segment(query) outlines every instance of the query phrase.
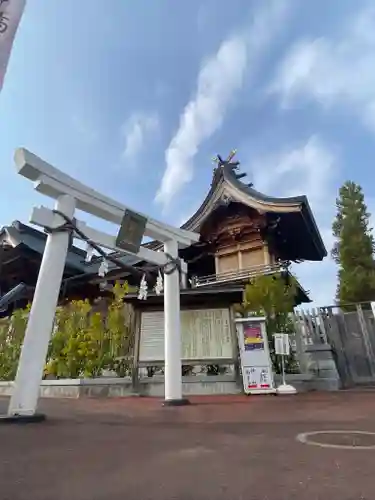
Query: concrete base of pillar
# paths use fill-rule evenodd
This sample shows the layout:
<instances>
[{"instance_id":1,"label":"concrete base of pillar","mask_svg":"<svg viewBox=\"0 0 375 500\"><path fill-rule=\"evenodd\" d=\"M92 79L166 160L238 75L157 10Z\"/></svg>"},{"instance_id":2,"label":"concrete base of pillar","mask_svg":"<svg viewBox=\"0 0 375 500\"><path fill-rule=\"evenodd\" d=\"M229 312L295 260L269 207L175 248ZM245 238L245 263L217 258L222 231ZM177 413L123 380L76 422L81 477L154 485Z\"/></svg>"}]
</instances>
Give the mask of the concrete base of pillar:
<instances>
[{"instance_id":1,"label":"concrete base of pillar","mask_svg":"<svg viewBox=\"0 0 375 500\"><path fill-rule=\"evenodd\" d=\"M164 400L163 405L164 407L168 407L185 406L190 405L190 401L189 400L185 398L180 398L182 399L172 399Z\"/></svg>"},{"instance_id":2,"label":"concrete base of pillar","mask_svg":"<svg viewBox=\"0 0 375 500\"><path fill-rule=\"evenodd\" d=\"M37 423L45 421L46 417L44 414L36 413L37 414L29 415L0 415L0 425L3 424L20 424Z\"/></svg>"}]
</instances>

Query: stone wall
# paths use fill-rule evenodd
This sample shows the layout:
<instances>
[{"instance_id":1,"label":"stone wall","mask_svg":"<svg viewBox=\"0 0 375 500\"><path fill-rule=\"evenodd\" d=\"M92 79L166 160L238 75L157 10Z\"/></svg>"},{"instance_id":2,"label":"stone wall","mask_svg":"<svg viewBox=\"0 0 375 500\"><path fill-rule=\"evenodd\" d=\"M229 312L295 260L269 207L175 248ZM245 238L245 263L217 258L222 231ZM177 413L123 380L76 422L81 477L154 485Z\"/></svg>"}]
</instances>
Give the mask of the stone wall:
<instances>
[{"instance_id":1,"label":"stone wall","mask_svg":"<svg viewBox=\"0 0 375 500\"><path fill-rule=\"evenodd\" d=\"M332 349L330 345L326 343L322 344L315 344L306 346L306 352L308 359L308 373L312 375L312 379L311 383L316 390L325 390L332 391L339 390L341 387L340 379L333 356Z\"/></svg>"},{"instance_id":2,"label":"stone wall","mask_svg":"<svg viewBox=\"0 0 375 500\"><path fill-rule=\"evenodd\" d=\"M93 397L128 397L133 396L164 397L164 377L157 375L149 378L143 378L139 381L137 393L133 389L131 378L123 378L103 377L95 379L74 379L44 380L40 386L40 397L72 398ZM339 389L339 381L335 367L333 368L326 349L315 349L310 352L310 359L311 371L306 374L286 374L286 382L293 385L299 393L313 390L330 391ZM243 393L242 381L236 380L233 375L204 376L198 376L183 377L183 395L188 396L196 395L233 394L239 394ZM0 396L10 396L12 392L13 382L0 382ZM281 375L274 375L276 387L281 383ZM311 346L311 348L322 347L324 346Z\"/></svg>"},{"instance_id":3,"label":"stone wall","mask_svg":"<svg viewBox=\"0 0 375 500\"><path fill-rule=\"evenodd\" d=\"M76 398L85 397L127 397L136 395L154 397L164 397L164 377L160 376L153 376L155 377L140 380L137 393L134 392L130 378L122 378L124 379L104 377L95 379L76 379L44 380L40 386L40 397ZM183 377L183 395L237 394L242 392L242 386L236 382L233 376L222 375L213 377ZM0 396L10 396L12 392L13 382L0 382Z\"/></svg>"}]
</instances>

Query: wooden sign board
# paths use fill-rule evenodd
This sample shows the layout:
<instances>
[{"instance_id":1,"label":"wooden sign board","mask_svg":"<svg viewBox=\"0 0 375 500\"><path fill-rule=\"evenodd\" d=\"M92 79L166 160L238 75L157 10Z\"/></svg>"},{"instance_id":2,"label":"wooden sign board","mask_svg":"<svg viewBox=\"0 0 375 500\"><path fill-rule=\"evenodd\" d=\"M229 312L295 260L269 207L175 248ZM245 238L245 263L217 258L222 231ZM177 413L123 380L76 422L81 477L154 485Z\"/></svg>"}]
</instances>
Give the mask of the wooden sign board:
<instances>
[{"instance_id":1,"label":"wooden sign board","mask_svg":"<svg viewBox=\"0 0 375 500\"><path fill-rule=\"evenodd\" d=\"M117 236L116 242L116 246L121 249L133 253L138 253L140 248L145 231L146 228L147 218L142 216L137 213L127 209L124 214L121 224L120 229Z\"/></svg>"}]
</instances>

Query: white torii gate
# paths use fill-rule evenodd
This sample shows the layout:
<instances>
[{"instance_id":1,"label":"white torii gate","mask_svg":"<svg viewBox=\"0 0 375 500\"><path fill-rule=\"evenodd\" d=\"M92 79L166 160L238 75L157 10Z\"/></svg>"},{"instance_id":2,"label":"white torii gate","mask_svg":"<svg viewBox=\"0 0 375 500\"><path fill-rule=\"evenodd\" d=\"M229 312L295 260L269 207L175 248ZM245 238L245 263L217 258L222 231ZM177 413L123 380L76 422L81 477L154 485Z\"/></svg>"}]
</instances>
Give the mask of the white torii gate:
<instances>
[{"instance_id":1,"label":"white torii gate","mask_svg":"<svg viewBox=\"0 0 375 500\"><path fill-rule=\"evenodd\" d=\"M68 231L52 231L48 235L39 273L20 358L13 391L8 410L8 416L31 417L36 414L39 391L63 275L70 237ZM55 210L63 214L70 219L74 218L75 209L82 210L107 221L120 224L128 207L90 188L50 165L29 151L21 148L15 151L15 162L19 174L35 182L34 188L40 193L56 199ZM185 404L182 394L180 312L180 278L178 268L170 274L164 273L165 356L165 405ZM178 248L188 246L199 240L199 234L172 227L143 215L137 214L146 218L145 235L164 243L164 252L157 252L141 247L136 255L142 259L162 267L169 262L167 254L174 259L178 259ZM30 222L46 228L55 229L61 228L66 222L61 216L46 207L33 208ZM116 245L116 237L91 228L84 223L74 219L77 228L99 246L124 253L127 253Z\"/></svg>"}]
</instances>

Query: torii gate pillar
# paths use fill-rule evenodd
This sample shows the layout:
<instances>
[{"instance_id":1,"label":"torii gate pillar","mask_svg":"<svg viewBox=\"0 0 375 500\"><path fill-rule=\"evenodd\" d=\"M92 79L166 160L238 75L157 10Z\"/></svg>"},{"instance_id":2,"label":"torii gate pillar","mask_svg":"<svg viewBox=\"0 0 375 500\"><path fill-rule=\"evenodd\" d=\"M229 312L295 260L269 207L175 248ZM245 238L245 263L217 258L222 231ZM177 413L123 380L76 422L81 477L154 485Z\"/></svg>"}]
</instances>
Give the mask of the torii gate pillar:
<instances>
[{"instance_id":1,"label":"torii gate pillar","mask_svg":"<svg viewBox=\"0 0 375 500\"><path fill-rule=\"evenodd\" d=\"M69 243L70 235L67 231L61 231L48 234L35 290L26 330L14 386L8 409L8 415L32 418L35 414L37 406L40 385L43 375L43 371L54 320ZM75 204L74 198L68 195L63 195L57 199L55 208L70 218L74 218Z\"/></svg>"},{"instance_id":2,"label":"torii gate pillar","mask_svg":"<svg viewBox=\"0 0 375 500\"><path fill-rule=\"evenodd\" d=\"M181 351L180 312L180 275L177 268L170 274L164 274L164 324L165 331L164 335L165 347L165 369L164 373L165 385L165 406L182 406L190 402L182 397L182 374ZM174 258L178 258L178 245L175 240L171 240L164 243L164 252Z\"/></svg>"}]
</instances>

